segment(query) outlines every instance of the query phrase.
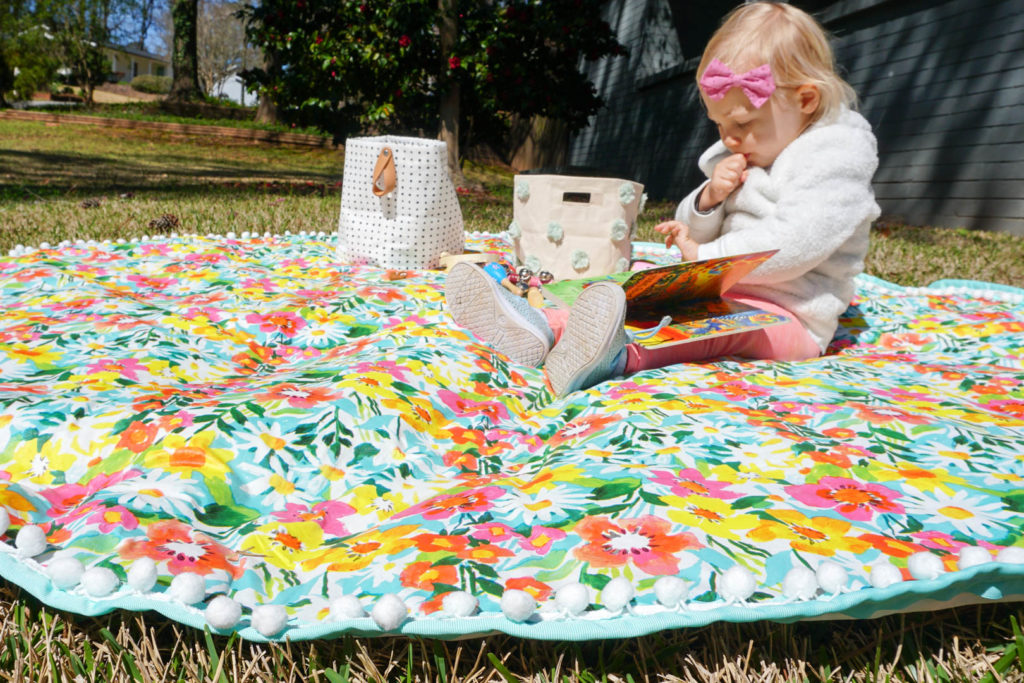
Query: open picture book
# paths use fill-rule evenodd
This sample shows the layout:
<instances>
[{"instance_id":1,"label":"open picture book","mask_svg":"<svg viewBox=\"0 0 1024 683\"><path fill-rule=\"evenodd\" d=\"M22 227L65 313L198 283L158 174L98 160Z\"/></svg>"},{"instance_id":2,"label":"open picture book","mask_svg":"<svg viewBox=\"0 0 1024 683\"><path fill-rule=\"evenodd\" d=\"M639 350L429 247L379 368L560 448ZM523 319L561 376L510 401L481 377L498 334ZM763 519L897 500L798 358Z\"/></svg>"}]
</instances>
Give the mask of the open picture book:
<instances>
[{"instance_id":1,"label":"open picture book","mask_svg":"<svg viewBox=\"0 0 1024 683\"><path fill-rule=\"evenodd\" d=\"M763 328L787 322L787 317L724 298L726 292L759 265L771 257L778 250L770 250L726 257L681 263L596 277L557 281L543 286L544 297L555 306L569 308L585 287L598 281L618 281L626 293L626 329L631 332L654 331L649 335L636 337L637 343L649 347L658 347ZM666 315L671 317L671 322L658 329Z\"/></svg>"}]
</instances>

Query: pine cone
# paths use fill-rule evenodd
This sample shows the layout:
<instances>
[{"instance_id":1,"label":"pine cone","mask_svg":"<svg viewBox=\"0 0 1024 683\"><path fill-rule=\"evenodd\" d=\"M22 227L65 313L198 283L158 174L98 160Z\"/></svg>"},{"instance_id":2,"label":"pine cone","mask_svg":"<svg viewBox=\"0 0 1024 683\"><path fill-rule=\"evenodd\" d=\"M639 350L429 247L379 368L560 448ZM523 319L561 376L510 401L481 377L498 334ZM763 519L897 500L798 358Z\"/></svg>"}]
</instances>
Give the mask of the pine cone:
<instances>
[{"instance_id":1,"label":"pine cone","mask_svg":"<svg viewBox=\"0 0 1024 683\"><path fill-rule=\"evenodd\" d=\"M99 207L101 203L100 198L89 198L80 202L80 207L85 209Z\"/></svg>"},{"instance_id":2,"label":"pine cone","mask_svg":"<svg viewBox=\"0 0 1024 683\"><path fill-rule=\"evenodd\" d=\"M148 222L148 227L155 230L169 231L179 227L179 221L178 217L172 214L164 214Z\"/></svg>"}]
</instances>

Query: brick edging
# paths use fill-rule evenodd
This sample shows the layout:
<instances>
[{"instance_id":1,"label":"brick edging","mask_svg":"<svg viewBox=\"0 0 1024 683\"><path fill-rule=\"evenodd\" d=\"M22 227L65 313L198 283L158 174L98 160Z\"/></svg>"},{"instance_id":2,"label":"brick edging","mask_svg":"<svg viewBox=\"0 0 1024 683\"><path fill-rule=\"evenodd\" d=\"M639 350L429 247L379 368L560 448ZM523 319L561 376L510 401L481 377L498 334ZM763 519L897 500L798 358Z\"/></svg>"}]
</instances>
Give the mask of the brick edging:
<instances>
[{"instance_id":1,"label":"brick edging","mask_svg":"<svg viewBox=\"0 0 1024 683\"><path fill-rule=\"evenodd\" d=\"M340 145L334 145L330 139L314 135L270 131L200 124L186 124L101 117L6 109L0 111L0 118L58 123L69 123L123 128L159 130L194 135L210 135L262 142L281 144L329 148L340 148Z\"/></svg>"}]
</instances>

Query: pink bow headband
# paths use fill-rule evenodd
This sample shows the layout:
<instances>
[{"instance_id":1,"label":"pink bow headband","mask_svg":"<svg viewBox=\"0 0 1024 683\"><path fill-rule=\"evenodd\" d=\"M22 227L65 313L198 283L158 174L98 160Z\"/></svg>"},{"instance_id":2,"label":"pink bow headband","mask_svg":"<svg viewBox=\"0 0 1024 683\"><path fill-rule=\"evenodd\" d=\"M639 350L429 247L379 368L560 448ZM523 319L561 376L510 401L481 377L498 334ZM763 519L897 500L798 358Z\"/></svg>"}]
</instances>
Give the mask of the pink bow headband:
<instances>
[{"instance_id":1,"label":"pink bow headband","mask_svg":"<svg viewBox=\"0 0 1024 683\"><path fill-rule=\"evenodd\" d=\"M760 108L769 98L776 87L769 64L764 64L742 74L737 75L727 66L716 58L712 60L701 77L699 82L700 86L709 98L716 100L722 99L731 88L740 87L755 108Z\"/></svg>"}]
</instances>

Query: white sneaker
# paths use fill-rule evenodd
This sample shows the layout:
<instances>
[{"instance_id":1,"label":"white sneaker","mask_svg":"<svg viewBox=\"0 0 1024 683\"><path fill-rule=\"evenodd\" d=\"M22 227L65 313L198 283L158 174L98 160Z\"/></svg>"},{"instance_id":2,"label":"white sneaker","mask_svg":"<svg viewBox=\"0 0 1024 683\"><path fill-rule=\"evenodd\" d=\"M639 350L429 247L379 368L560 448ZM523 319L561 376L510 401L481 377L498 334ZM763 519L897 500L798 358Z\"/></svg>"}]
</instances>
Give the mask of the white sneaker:
<instances>
[{"instance_id":1,"label":"white sneaker","mask_svg":"<svg viewBox=\"0 0 1024 683\"><path fill-rule=\"evenodd\" d=\"M518 363L536 368L544 361L554 341L554 336L544 315L529 304L525 298L516 296L502 286L477 265L461 261L451 268L445 282L445 297L449 312L455 322L489 344L496 350Z\"/></svg>"},{"instance_id":2,"label":"white sneaker","mask_svg":"<svg viewBox=\"0 0 1024 683\"><path fill-rule=\"evenodd\" d=\"M578 389L588 388L620 373L624 367L625 346L629 339L624 328L624 321L626 305L625 293L619 284L612 282L598 282L585 288L574 303L561 338L548 355L543 368L556 395L562 396Z\"/></svg>"}]
</instances>

